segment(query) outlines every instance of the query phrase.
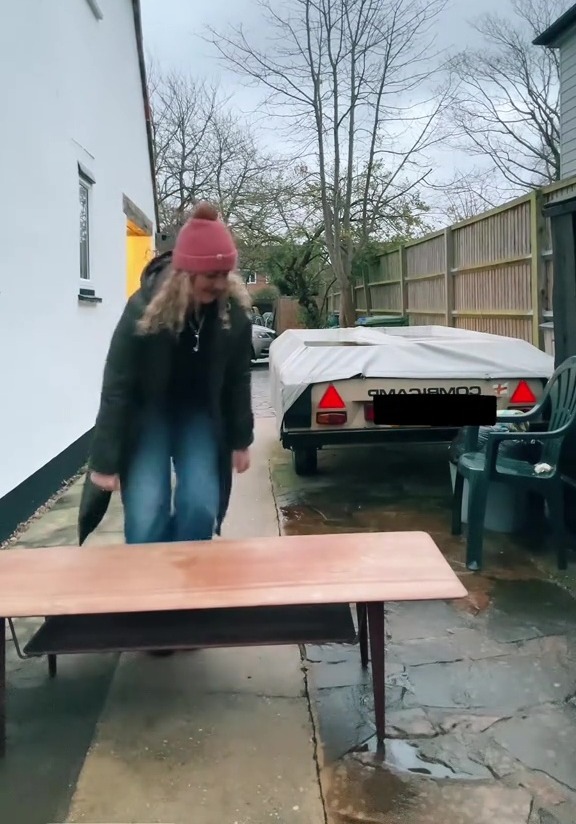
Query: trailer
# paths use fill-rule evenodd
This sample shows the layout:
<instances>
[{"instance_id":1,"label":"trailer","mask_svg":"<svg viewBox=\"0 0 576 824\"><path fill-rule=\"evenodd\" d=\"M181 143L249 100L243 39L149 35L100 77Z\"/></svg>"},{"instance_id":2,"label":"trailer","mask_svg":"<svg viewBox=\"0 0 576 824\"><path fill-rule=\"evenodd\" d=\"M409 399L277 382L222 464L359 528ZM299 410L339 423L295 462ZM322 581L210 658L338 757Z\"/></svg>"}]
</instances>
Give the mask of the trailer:
<instances>
[{"instance_id":1,"label":"trailer","mask_svg":"<svg viewBox=\"0 0 576 824\"><path fill-rule=\"evenodd\" d=\"M551 355L520 339L442 326L410 326L410 327L292 330L285 331L271 344L269 360L271 399L276 416L279 437L284 448L292 450L294 469L299 476L316 473L318 451L324 447L349 446L405 442L416 443L451 442L457 430L450 427L428 426L377 425L374 421L374 396L399 394L491 395L496 397L498 409L527 411L541 399L545 384L554 371L554 361Z\"/></svg>"}]
</instances>

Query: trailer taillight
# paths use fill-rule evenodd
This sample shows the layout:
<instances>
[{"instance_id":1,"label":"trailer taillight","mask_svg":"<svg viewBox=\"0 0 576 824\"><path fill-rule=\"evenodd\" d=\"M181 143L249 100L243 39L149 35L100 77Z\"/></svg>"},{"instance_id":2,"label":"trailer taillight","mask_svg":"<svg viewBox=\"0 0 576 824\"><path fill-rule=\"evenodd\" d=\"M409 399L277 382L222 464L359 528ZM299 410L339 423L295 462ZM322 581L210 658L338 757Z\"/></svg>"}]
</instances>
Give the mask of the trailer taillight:
<instances>
[{"instance_id":1,"label":"trailer taillight","mask_svg":"<svg viewBox=\"0 0 576 824\"><path fill-rule=\"evenodd\" d=\"M525 380L521 380L515 390L510 399L510 404L528 406L533 406L536 402L536 397Z\"/></svg>"},{"instance_id":2,"label":"trailer taillight","mask_svg":"<svg viewBox=\"0 0 576 824\"><path fill-rule=\"evenodd\" d=\"M316 421L318 425L337 426L344 425L347 421L347 412L337 412L333 411L331 412L317 412L316 417Z\"/></svg>"},{"instance_id":3,"label":"trailer taillight","mask_svg":"<svg viewBox=\"0 0 576 824\"><path fill-rule=\"evenodd\" d=\"M321 399L318 405L318 409L328 410L341 409L345 409L345 403L336 389L333 385L329 385Z\"/></svg>"}]
</instances>

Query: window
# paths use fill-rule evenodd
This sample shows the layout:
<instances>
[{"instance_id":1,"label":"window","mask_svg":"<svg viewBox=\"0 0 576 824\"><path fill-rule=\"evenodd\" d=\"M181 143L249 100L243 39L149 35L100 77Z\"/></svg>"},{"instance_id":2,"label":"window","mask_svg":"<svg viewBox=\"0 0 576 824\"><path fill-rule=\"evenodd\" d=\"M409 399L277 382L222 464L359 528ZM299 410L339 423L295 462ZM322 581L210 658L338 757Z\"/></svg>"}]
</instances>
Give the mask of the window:
<instances>
[{"instance_id":1,"label":"window","mask_svg":"<svg viewBox=\"0 0 576 824\"><path fill-rule=\"evenodd\" d=\"M79 226L80 232L79 236L80 268L80 279L85 282L91 280L90 267L90 207L92 183L87 176L80 172L79 175L79 207L80 221Z\"/></svg>"}]
</instances>

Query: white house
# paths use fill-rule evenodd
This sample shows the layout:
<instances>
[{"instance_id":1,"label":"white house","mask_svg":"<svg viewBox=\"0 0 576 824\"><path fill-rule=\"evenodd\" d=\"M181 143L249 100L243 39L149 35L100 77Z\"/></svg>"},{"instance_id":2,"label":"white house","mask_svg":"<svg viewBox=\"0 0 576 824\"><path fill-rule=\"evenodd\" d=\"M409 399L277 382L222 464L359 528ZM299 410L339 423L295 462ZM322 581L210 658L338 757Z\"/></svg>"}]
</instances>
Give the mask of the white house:
<instances>
[{"instance_id":1,"label":"white house","mask_svg":"<svg viewBox=\"0 0 576 824\"><path fill-rule=\"evenodd\" d=\"M555 361L557 365L576 352L576 188L574 181L576 174L576 4L574 4L533 41L535 45L558 50L560 70L560 138L559 142L561 175L560 185L548 195L543 213L549 220L552 244L554 276L553 295L553 332Z\"/></svg>"},{"instance_id":2,"label":"white house","mask_svg":"<svg viewBox=\"0 0 576 824\"><path fill-rule=\"evenodd\" d=\"M0 232L3 239L0 272L0 540L6 537L84 463L98 405L103 366L112 331L146 259L153 253L153 238L157 226L150 128L138 0L17 0L4 7L0 29Z\"/></svg>"},{"instance_id":3,"label":"white house","mask_svg":"<svg viewBox=\"0 0 576 824\"><path fill-rule=\"evenodd\" d=\"M560 155L561 175L562 179L570 178L576 176L576 4L571 7L547 29L532 42L537 45L558 50L560 69Z\"/></svg>"}]
</instances>

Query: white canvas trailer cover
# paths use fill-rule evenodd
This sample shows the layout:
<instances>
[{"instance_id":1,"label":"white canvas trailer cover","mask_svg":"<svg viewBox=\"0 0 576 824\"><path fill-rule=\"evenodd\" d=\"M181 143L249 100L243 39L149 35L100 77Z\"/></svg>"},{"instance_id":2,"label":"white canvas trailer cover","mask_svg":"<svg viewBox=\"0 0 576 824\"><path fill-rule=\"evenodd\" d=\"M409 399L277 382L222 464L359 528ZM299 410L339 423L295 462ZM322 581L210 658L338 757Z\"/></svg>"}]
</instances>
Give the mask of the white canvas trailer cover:
<instances>
[{"instance_id":1,"label":"white canvas trailer cover","mask_svg":"<svg viewBox=\"0 0 576 824\"><path fill-rule=\"evenodd\" d=\"M442 326L413 326L409 327L288 330L272 343L269 360L271 399L280 429L285 414L310 384L362 377L366 378L496 380L509 378L548 379L554 371L554 358L526 341L514 338Z\"/></svg>"}]
</instances>

